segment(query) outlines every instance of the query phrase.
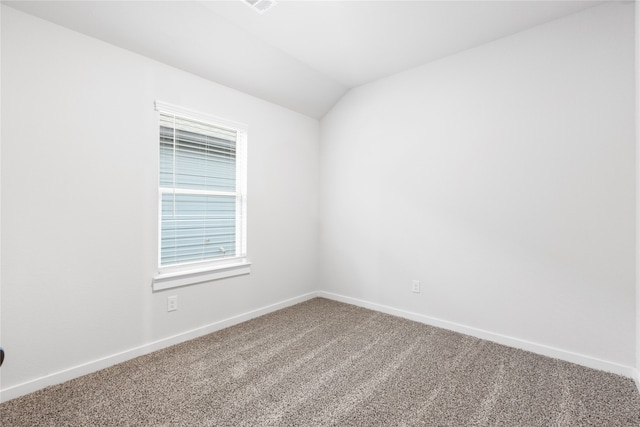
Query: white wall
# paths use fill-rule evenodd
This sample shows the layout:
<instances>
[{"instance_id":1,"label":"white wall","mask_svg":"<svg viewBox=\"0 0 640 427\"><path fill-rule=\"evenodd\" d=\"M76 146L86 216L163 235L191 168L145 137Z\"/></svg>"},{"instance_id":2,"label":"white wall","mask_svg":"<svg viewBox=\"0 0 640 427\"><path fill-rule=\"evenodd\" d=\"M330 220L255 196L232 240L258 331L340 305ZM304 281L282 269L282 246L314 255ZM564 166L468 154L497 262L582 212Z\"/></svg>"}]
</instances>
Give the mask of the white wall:
<instances>
[{"instance_id":1,"label":"white wall","mask_svg":"<svg viewBox=\"0 0 640 427\"><path fill-rule=\"evenodd\" d=\"M326 292L443 321L450 325L466 326L540 349L554 349L563 356L577 354L580 361L588 360L630 375L635 365L635 280L634 4L611 4L588 10L350 91L321 122L321 284ZM412 278L422 281L422 293L413 295L409 289Z\"/></svg>"},{"instance_id":2,"label":"white wall","mask_svg":"<svg viewBox=\"0 0 640 427\"><path fill-rule=\"evenodd\" d=\"M65 378L58 373L88 364L98 368L100 359L116 360L112 355L138 349L150 343L293 298L317 289L317 223L319 171L318 121L309 118L2 6L2 299L1 304L2 345L7 352L0 385L6 399L45 383L39 380L53 374L52 382ZM150 280L155 273L157 218L157 117L153 102L157 99L249 125L249 198L248 249L253 266L251 275L153 293ZM167 295L179 295L179 311L166 313Z\"/></svg>"}]
</instances>

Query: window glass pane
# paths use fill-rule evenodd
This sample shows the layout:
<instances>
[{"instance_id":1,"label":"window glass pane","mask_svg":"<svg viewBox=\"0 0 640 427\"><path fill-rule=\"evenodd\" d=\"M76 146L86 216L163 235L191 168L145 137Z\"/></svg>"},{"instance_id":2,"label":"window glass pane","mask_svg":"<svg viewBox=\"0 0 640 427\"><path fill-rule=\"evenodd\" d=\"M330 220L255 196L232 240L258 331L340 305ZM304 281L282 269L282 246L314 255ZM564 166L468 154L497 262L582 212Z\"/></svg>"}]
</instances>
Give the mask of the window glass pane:
<instances>
[{"instance_id":1,"label":"window glass pane","mask_svg":"<svg viewBox=\"0 0 640 427\"><path fill-rule=\"evenodd\" d=\"M235 142L215 139L211 137L188 133L183 131L177 131L176 136L175 172L176 188L187 189L234 191L236 175L235 168Z\"/></svg>"},{"instance_id":2,"label":"window glass pane","mask_svg":"<svg viewBox=\"0 0 640 427\"><path fill-rule=\"evenodd\" d=\"M174 151L173 142L173 129L162 127L160 129L160 187L169 188L173 188L173 149Z\"/></svg>"},{"instance_id":3,"label":"window glass pane","mask_svg":"<svg viewBox=\"0 0 640 427\"><path fill-rule=\"evenodd\" d=\"M181 123L173 123L173 117L162 116L160 131L160 186L166 188L174 187L180 189L216 191L236 191L236 132L205 125L176 118ZM190 122L194 126L187 126Z\"/></svg>"},{"instance_id":4,"label":"window glass pane","mask_svg":"<svg viewBox=\"0 0 640 427\"><path fill-rule=\"evenodd\" d=\"M236 196L193 195L164 193L162 197L161 230L161 264L166 265L210 259L217 259L235 256L236 223L235 219L236 207Z\"/></svg>"}]
</instances>

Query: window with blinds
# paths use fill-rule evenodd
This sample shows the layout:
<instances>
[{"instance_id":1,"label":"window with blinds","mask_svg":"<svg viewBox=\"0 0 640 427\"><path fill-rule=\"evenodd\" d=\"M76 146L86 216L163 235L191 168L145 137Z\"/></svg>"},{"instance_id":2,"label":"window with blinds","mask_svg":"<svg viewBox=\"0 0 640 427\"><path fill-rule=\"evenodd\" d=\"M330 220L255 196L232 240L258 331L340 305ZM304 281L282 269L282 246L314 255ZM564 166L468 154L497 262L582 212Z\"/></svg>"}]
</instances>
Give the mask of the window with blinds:
<instances>
[{"instance_id":1,"label":"window with blinds","mask_svg":"<svg viewBox=\"0 0 640 427\"><path fill-rule=\"evenodd\" d=\"M247 133L242 128L194 114L190 115L176 113L174 108L164 108L156 103L157 108L160 112L159 141L159 179L160 209L159 263L160 271L173 267L183 267L222 266L246 261L246 201L244 187L245 176L244 159L244 145Z\"/></svg>"}]
</instances>

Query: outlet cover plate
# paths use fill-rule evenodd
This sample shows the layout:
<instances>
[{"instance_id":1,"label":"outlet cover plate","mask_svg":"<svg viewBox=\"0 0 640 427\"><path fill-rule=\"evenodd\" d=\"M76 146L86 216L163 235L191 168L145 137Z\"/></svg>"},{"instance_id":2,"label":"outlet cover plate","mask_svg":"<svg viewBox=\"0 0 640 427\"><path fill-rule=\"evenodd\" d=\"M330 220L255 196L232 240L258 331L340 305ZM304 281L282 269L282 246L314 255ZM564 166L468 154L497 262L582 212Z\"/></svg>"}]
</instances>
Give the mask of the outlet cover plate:
<instances>
[{"instance_id":1,"label":"outlet cover plate","mask_svg":"<svg viewBox=\"0 0 640 427\"><path fill-rule=\"evenodd\" d=\"M417 280L412 280L412 288L411 288L413 293L420 293L420 282Z\"/></svg>"},{"instance_id":2,"label":"outlet cover plate","mask_svg":"<svg viewBox=\"0 0 640 427\"><path fill-rule=\"evenodd\" d=\"M167 300L167 310L168 312L172 311L176 311L178 307L178 303L177 296L169 296Z\"/></svg>"}]
</instances>

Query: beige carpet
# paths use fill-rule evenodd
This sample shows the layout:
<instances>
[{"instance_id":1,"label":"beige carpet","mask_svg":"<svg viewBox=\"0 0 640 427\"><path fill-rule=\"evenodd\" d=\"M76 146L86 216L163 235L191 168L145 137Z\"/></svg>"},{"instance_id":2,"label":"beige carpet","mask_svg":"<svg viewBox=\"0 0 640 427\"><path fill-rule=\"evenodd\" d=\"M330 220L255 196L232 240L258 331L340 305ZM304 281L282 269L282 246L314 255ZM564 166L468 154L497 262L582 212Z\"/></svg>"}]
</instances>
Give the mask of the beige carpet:
<instances>
[{"instance_id":1,"label":"beige carpet","mask_svg":"<svg viewBox=\"0 0 640 427\"><path fill-rule=\"evenodd\" d=\"M169 348L60 385L51 387L0 405L0 423L3 427L20 426L391 426L640 426L640 396L631 380L380 313L324 299L317 298L192 341Z\"/></svg>"}]
</instances>

